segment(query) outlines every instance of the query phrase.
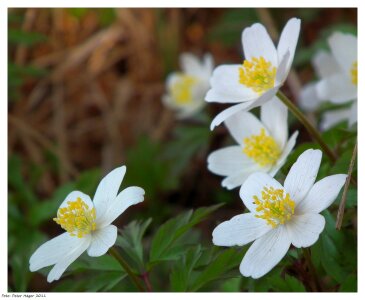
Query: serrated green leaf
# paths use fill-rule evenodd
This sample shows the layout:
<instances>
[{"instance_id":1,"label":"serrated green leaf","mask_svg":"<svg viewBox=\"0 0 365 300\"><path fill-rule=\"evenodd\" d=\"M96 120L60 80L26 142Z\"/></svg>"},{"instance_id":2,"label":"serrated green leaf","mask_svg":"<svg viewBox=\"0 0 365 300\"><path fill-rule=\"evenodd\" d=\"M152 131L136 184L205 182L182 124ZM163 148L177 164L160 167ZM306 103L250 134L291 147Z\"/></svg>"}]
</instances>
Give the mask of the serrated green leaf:
<instances>
[{"instance_id":1,"label":"serrated green leaf","mask_svg":"<svg viewBox=\"0 0 365 300\"><path fill-rule=\"evenodd\" d=\"M173 246L174 242L191 228L203 220L207 216L214 211L219 208L223 204L218 204L213 206L207 207L202 207L198 209L194 212L191 210L183 213L174 218L169 220L161 226L156 233L152 241L150 253L150 264L153 264L161 260L164 260L164 257L170 248Z\"/></svg>"},{"instance_id":2,"label":"serrated green leaf","mask_svg":"<svg viewBox=\"0 0 365 300\"><path fill-rule=\"evenodd\" d=\"M129 224L123 228L121 235L118 236L116 244L120 246L127 254L137 265L141 272L144 268L144 260L142 239L144 235L146 230L150 224L153 219L150 218L143 222L141 221L133 221Z\"/></svg>"},{"instance_id":3,"label":"serrated green leaf","mask_svg":"<svg viewBox=\"0 0 365 300\"><path fill-rule=\"evenodd\" d=\"M190 248L181 258L175 265L170 276L171 290L175 292L183 292L188 290L189 281L190 275L198 260L202 254L201 247L199 244L198 246Z\"/></svg>"},{"instance_id":4,"label":"serrated green leaf","mask_svg":"<svg viewBox=\"0 0 365 300\"><path fill-rule=\"evenodd\" d=\"M243 255L243 251L238 251L232 248L227 250L220 252L203 271L199 275L195 280L193 286L191 287L191 291L196 291L202 288L206 284L214 280L216 280L225 275L229 271L233 268L237 268L238 273L238 267L242 260Z\"/></svg>"}]
</instances>

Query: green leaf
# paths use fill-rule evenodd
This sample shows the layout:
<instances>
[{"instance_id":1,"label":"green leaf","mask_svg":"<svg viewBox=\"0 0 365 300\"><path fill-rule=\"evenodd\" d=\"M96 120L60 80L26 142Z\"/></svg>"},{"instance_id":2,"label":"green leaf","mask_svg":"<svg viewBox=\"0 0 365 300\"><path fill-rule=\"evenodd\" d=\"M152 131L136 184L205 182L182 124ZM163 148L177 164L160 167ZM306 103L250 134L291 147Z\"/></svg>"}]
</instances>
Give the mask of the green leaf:
<instances>
[{"instance_id":1,"label":"green leaf","mask_svg":"<svg viewBox=\"0 0 365 300\"><path fill-rule=\"evenodd\" d=\"M189 279L192 271L201 255L202 255L201 246L197 245L196 247L193 247L188 250L175 265L170 276L171 290L175 292L183 292L188 290Z\"/></svg>"},{"instance_id":2,"label":"green leaf","mask_svg":"<svg viewBox=\"0 0 365 300\"><path fill-rule=\"evenodd\" d=\"M320 235L320 255L321 263L323 267L327 273L327 275L331 276L334 280L340 283L345 279L346 275L343 269L339 263L341 258L339 252L331 238L325 234Z\"/></svg>"},{"instance_id":3,"label":"green leaf","mask_svg":"<svg viewBox=\"0 0 365 300\"><path fill-rule=\"evenodd\" d=\"M347 276L343 283L342 283L340 287L339 292L357 292L357 276L353 274L350 274L352 275Z\"/></svg>"},{"instance_id":4,"label":"green leaf","mask_svg":"<svg viewBox=\"0 0 365 300\"><path fill-rule=\"evenodd\" d=\"M159 261L164 260L169 249L174 246L174 242L191 228L200 222L211 213L223 205L221 204L208 207L202 207L198 209L194 212L191 210L183 213L174 218L169 220L161 226L156 233L152 241L150 253L150 264L153 264Z\"/></svg>"},{"instance_id":5,"label":"green leaf","mask_svg":"<svg viewBox=\"0 0 365 300\"><path fill-rule=\"evenodd\" d=\"M233 248L227 250L220 252L207 266L198 276L194 281L192 288L191 286L191 291L196 291L202 288L206 284L214 280L216 280L227 275L226 273L233 268L237 268L238 273L238 267L242 260L243 255L243 251L238 251Z\"/></svg>"},{"instance_id":6,"label":"green leaf","mask_svg":"<svg viewBox=\"0 0 365 300\"><path fill-rule=\"evenodd\" d=\"M227 280L224 281L221 285L221 286L220 290L223 292L240 292L241 290L240 285L241 287L242 277L242 276L235 278L231 278Z\"/></svg>"},{"instance_id":7,"label":"green leaf","mask_svg":"<svg viewBox=\"0 0 365 300\"><path fill-rule=\"evenodd\" d=\"M133 221L123 228L120 235L118 236L116 244L122 248L124 252L126 252L129 257L135 262L142 272L144 268L144 260L142 239L144 235L146 230L150 224L153 219L150 218L143 222L141 221Z\"/></svg>"},{"instance_id":8,"label":"green leaf","mask_svg":"<svg viewBox=\"0 0 365 300\"><path fill-rule=\"evenodd\" d=\"M274 279L272 276L270 281L275 291L286 292L306 292L305 285L296 278L292 276L286 275L285 278L280 278L282 277L276 276Z\"/></svg>"},{"instance_id":9,"label":"green leaf","mask_svg":"<svg viewBox=\"0 0 365 300\"><path fill-rule=\"evenodd\" d=\"M108 271L118 271L124 273L124 270L119 263L115 258L109 255L105 255L98 257L91 257L85 254L83 254L80 258L75 261L69 268L68 270L71 271L87 270Z\"/></svg>"}]
</instances>

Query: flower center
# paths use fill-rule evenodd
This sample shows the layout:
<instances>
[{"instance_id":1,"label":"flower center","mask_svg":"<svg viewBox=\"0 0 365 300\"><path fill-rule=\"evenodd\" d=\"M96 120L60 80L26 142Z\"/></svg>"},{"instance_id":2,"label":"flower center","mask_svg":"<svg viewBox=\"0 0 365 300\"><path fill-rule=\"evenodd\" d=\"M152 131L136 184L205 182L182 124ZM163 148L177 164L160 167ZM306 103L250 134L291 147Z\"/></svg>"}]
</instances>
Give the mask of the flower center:
<instances>
[{"instance_id":1,"label":"flower center","mask_svg":"<svg viewBox=\"0 0 365 300\"><path fill-rule=\"evenodd\" d=\"M179 76L179 80L176 81L171 88L171 91L173 99L179 104L186 104L191 103L193 99L192 94L192 89L193 87L197 82L198 81L196 77L188 75L183 75Z\"/></svg>"},{"instance_id":2,"label":"flower center","mask_svg":"<svg viewBox=\"0 0 365 300\"><path fill-rule=\"evenodd\" d=\"M289 194L287 193L284 194L284 189L277 189L264 187L261 193L261 199L257 196L253 197L256 208L257 213L254 217L260 218L266 220L267 224L272 226L274 228L281 224L283 224L291 219L295 209L295 202L291 199Z\"/></svg>"},{"instance_id":3,"label":"flower center","mask_svg":"<svg viewBox=\"0 0 365 300\"><path fill-rule=\"evenodd\" d=\"M350 71L351 78L351 82L355 85L357 86L358 81L357 79L358 75L357 66L358 65L357 61L355 62L354 62Z\"/></svg>"},{"instance_id":4,"label":"flower center","mask_svg":"<svg viewBox=\"0 0 365 300\"><path fill-rule=\"evenodd\" d=\"M271 62L266 61L261 55L259 58L253 57L251 61L244 60L242 67L239 68L239 83L240 83L250 88L256 92L261 94L269 89L274 87L275 80L277 68L272 66Z\"/></svg>"},{"instance_id":5,"label":"flower center","mask_svg":"<svg viewBox=\"0 0 365 300\"><path fill-rule=\"evenodd\" d=\"M253 135L244 139L244 145L243 152L261 166L263 167L269 165L273 165L277 161L281 154L281 150L279 146L276 142L273 137L266 135L264 128L261 128L259 135Z\"/></svg>"},{"instance_id":6,"label":"flower center","mask_svg":"<svg viewBox=\"0 0 365 300\"><path fill-rule=\"evenodd\" d=\"M57 218L54 218L53 220L73 236L77 236L79 239L96 229L96 225L95 221L96 217L96 213L95 208L89 209L88 205L79 197L74 201L67 201L68 206L60 208L57 213Z\"/></svg>"}]
</instances>

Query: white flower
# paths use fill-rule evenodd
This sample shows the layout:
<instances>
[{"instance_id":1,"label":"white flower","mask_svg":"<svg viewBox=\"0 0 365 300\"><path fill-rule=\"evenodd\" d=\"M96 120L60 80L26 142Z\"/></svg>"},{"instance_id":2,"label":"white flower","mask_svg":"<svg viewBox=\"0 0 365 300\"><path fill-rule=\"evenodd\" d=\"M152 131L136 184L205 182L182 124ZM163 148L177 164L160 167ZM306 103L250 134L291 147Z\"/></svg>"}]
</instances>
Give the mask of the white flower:
<instances>
[{"instance_id":1,"label":"white flower","mask_svg":"<svg viewBox=\"0 0 365 300\"><path fill-rule=\"evenodd\" d=\"M240 271L243 276L255 278L261 277L267 273L279 263L289 249L291 244L298 248L311 246L316 242L325 225L325 218L319 213L332 204L345 182L347 175L343 174L332 175L324 178L314 184L319 168L322 154L320 150L311 150L304 151L293 166L285 180L284 186L267 174L258 172L251 175L240 188L240 196L244 204L250 212L235 216L231 220L224 222L216 227L213 232L213 244L220 246L241 246L254 241L246 253L240 265Z\"/></svg>"},{"instance_id":2,"label":"white flower","mask_svg":"<svg viewBox=\"0 0 365 300\"><path fill-rule=\"evenodd\" d=\"M203 108L205 104L204 97L209 88L209 82L213 69L213 57L209 54L205 55L201 62L196 56L188 53L185 53L180 56L180 63L182 72L174 72L169 75L166 82L167 92L162 99L164 104L177 112L179 118L185 118L191 116Z\"/></svg>"},{"instance_id":3,"label":"white flower","mask_svg":"<svg viewBox=\"0 0 365 300\"><path fill-rule=\"evenodd\" d=\"M333 56L329 53L325 51L321 50L315 54L312 60L312 64L316 75L321 79L331 76L339 72L340 68L337 63ZM313 111L319 107L321 100L317 94L317 82L311 82L303 87L303 89L301 90L298 103L301 108L306 111Z\"/></svg>"},{"instance_id":4,"label":"white flower","mask_svg":"<svg viewBox=\"0 0 365 300\"><path fill-rule=\"evenodd\" d=\"M261 108L261 121L256 118L253 114L243 111L239 112L225 120L225 124L232 136L237 141L238 145L228 147L215 151L208 156L208 169L212 172L226 177L222 182L222 186L232 189L243 184L250 174L259 171L268 173L273 177L283 165L295 144L298 132L295 132L288 141L288 126L287 121L288 111L286 107L280 100L276 98L264 104Z\"/></svg>"},{"instance_id":5,"label":"white flower","mask_svg":"<svg viewBox=\"0 0 365 300\"><path fill-rule=\"evenodd\" d=\"M142 202L144 194L144 190L139 187L128 187L118 194L120 185L126 172L126 167L122 166L113 170L102 179L96 191L93 202L88 195L78 191L74 191L69 194L58 209L57 218L53 218L66 232L41 245L30 258L30 271L36 271L44 267L54 265L47 277L47 282L57 281L72 262L74 262L86 249L89 256L95 257L104 255L115 242L117 237L117 227L110 224L130 206Z\"/></svg>"},{"instance_id":6,"label":"white flower","mask_svg":"<svg viewBox=\"0 0 365 300\"><path fill-rule=\"evenodd\" d=\"M294 56L300 29L300 19L292 18L287 23L280 37L277 49L275 47L265 28L259 23L255 24L250 27L245 29L242 34L242 41L245 60L242 65L222 65L217 67L214 71L210 83L212 88L208 92L205 98L208 102L231 103L237 104L223 111L215 117L211 124L211 130L232 115L240 111L247 111L264 103L272 99L284 82L289 72Z\"/></svg>"},{"instance_id":7,"label":"white flower","mask_svg":"<svg viewBox=\"0 0 365 300\"><path fill-rule=\"evenodd\" d=\"M323 118L320 125L321 129L325 130L342 121L347 120L350 127L357 121L357 39L354 35L337 32L331 35L328 41L330 47L331 53L321 51L316 54L312 62L316 73L320 79L319 82L314 82L309 84L304 87L299 98L299 104L305 111L312 111L316 109L321 102L328 100L336 104L341 104L346 103L352 100L353 102L350 108L340 109L330 111L323 114Z\"/></svg>"}]
</instances>

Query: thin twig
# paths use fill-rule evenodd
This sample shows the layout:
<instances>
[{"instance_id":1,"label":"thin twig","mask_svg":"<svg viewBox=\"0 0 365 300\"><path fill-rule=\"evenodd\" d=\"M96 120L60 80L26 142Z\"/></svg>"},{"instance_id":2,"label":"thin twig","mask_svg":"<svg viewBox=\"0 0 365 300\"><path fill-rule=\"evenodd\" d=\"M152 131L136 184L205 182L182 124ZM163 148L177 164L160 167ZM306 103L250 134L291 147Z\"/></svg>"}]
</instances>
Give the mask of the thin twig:
<instances>
[{"instance_id":1,"label":"thin twig","mask_svg":"<svg viewBox=\"0 0 365 300\"><path fill-rule=\"evenodd\" d=\"M342 223L347 197L347 195L350 183L352 178L351 178L355 161L356 160L357 150L357 142L356 142L354 147L352 156L349 167L344 189L339 207L337 216L336 225L336 229L339 230L341 229Z\"/></svg>"}]
</instances>

